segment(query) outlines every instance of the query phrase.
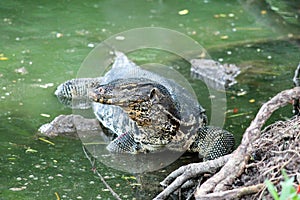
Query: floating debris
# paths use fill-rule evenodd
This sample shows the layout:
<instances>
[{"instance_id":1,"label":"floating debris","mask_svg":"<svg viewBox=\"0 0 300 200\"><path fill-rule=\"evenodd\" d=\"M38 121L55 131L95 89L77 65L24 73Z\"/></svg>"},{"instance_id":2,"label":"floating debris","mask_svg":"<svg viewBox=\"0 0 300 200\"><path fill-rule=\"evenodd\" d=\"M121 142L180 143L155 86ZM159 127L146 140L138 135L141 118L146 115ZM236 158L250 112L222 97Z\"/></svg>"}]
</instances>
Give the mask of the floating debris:
<instances>
[{"instance_id":1,"label":"floating debris","mask_svg":"<svg viewBox=\"0 0 300 200\"><path fill-rule=\"evenodd\" d=\"M38 87L43 88L45 89L49 87L53 87L54 85L54 83L47 83L45 84L38 84Z\"/></svg>"},{"instance_id":2,"label":"floating debris","mask_svg":"<svg viewBox=\"0 0 300 200\"><path fill-rule=\"evenodd\" d=\"M15 72L20 74L23 75L28 74L28 72L26 68L24 67L22 67L14 70Z\"/></svg>"},{"instance_id":3,"label":"floating debris","mask_svg":"<svg viewBox=\"0 0 300 200\"><path fill-rule=\"evenodd\" d=\"M225 40L229 38L229 36L228 35L224 35L220 37L222 40Z\"/></svg>"},{"instance_id":4,"label":"floating debris","mask_svg":"<svg viewBox=\"0 0 300 200\"><path fill-rule=\"evenodd\" d=\"M51 116L49 114L41 113L40 115L43 117L49 118Z\"/></svg>"},{"instance_id":5,"label":"floating debris","mask_svg":"<svg viewBox=\"0 0 300 200\"><path fill-rule=\"evenodd\" d=\"M37 168L41 168L41 165L37 164L33 167Z\"/></svg>"},{"instance_id":6,"label":"floating debris","mask_svg":"<svg viewBox=\"0 0 300 200\"><path fill-rule=\"evenodd\" d=\"M44 138L40 137L38 139L49 144L54 145L56 145L54 143Z\"/></svg>"},{"instance_id":7,"label":"floating debris","mask_svg":"<svg viewBox=\"0 0 300 200\"><path fill-rule=\"evenodd\" d=\"M47 88L55 86L54 85L54 83L46 83L44 84L32 84L33 87L38 87L46 89Z\"/></svg>"},{"instance_id":8,"label":"floating debris","mask_svg":"<svg viewBox=\"0 0 300 200\"><path fill-rule=\"evenodd\" d=\"M84 29L80 30L76 30L75 32L77 35L84 36L89 34L90 32L87 30Z\"/></svg>"},{"instance_id":9,"label":"floating debris","mask_svg":"<svg viewBox=\"0 0 300 200\"><path fill-rule=\"evenodd\" d=\"M219 13L221 14L216 14L215 13L214 18L218 19L219 18L224 18L228 17L232 18L236 16L232 13L227 14L223 13Z\"/></svg>"},{"instance_id":10,"label":"floating debris","mask_svg":"<svg viewBox=\"0 0 300 200\"><path fill-rule=\"evenodd\" d=\"M0 55L0 61L4 61L8 60L8 58Z\"/></svg>"},{"instance_id":11,"label":"floating debris","mask_svg":"<svg viewBox=\"0 0 300 200\"><path fill-rule=\"evenodd\" d=\"M33 179L34 177L35 176L31 174L31 175L28 176L28 177Z\"/></svg>"},{"instance_id":12,"label":"floating debris","mask_svg":"<svg viewBox=\"0 0 300 200\"><path fill-rule=\"evenodd\" d=\"M185 9L181 10L177 13L180 15L185 15L189 13L189 10L188 9Z\"/></svg>"},{"instance_id":13,"label":"floating debris","mask_svg":"<svg viewBox=\"0 0 300 200\"><path fill-rule=\"evenodd\" d=\"M39 87L44 88L53 87L54 85L54 83L45 83L47 84L39 85Z\"/></svg>"},{"instance_id":14,"label":"floating debris","mask_svg":"<svg viewBox=\"0 0 300 200\"><path fill-rule=\"evenodd\" d=\"M56 38L60 38L64 36L62 33L56 33L56 36L55 34Z\"/></svg>"},{"instance_id":15,"label":"floating debris","mask_svg":"<svg viewBox=\"0 0 300 200\"><path fill-rule=\"evenodd\" d=\"M34 149L31 149L30 147L26 149L25 153L37 153L38 151Z\"/></svg>"},{"instance_id":16,"label":"floating debris","mask_svg":"<svg viewBox=\"0 0 300 200\"><path fill-rule=\"evenodd\" d=\"M228 16L226 14L222 13L218 14L216 14L215 13L214 18L226 18Z\"/></svg>"},{"instance_id":17,"label":"floating debris","mask_svg":"<svg viewBox=\"0 0 300 200\"><path fill-rule=\"evenodd\" d=\"M250 98L249 103L254 103L255 101L255 99L251 99Z\"/></svg>"},{"instance_id":18,"label":"floating debris","mask_svg":"<svg viewBox=\"0 0 300 200\"><path fill-rule=\"evenodd\" d=\"M134 176L126 176L122 175L121 179L128 180L136 180L136 177Z\"/></svg>"},{"instance_id":19,"label":"floating debris","mask_svg":"<svg viewBox=\"0 0 300 200\"><path fill-rule=\"evenodd\" d=\"M59 196L58 192L53 193L55 194L56 198L56 200L60 200L60 196Z\"/></svg>"},{"instance_id":20,"label":"floating debris","mask_svg":"<svg viewBox=\"0 0 300 200\"><path fill-rule=\"evenodd\" d=\"M87 46L91 48L94 48L95 46L95 44L91 43L90 42Z\"/></svg>"},{"instance_id":21,"label":"floating debris","mask_svg":"<svg viewBox=\"0 0 300 200\"><path fill-rule=\"evenodd\" d=\"M267 11L265 10L261 10L261 15L263 15L267 14Z\"/></svg>"},{"instance_id":22,"label":"floating debris","mask_svg":"<svg viewBox=\"0 0 300 200\"><path fill-rule=\"evenodd\" d=\"M232 112L235 114L239 113L238 112L238 108L234 108Z\"/></svg>"},{"instance_id":23,"label":"floating debris","mask_svg":"<svg viewBox=\"0 0 300 200\"><path fill-rule=\"evenodd\" d=\"M17 187L9 188L9 190L14 191L21 191L26 189L28 187L24 186L21 186L23 187Z\"/></svg>"},{"instance_id":24,"label":"floating debris","mask_svg":"<svg viewBox=\"0 0 300 200\"><path fill-rule=\"evenodd\" d=\"M232 13L230 13L229 12L228 17L231 17L232 18L236 16Z\"/></svg>"},{"instance_id":25,"label":"floating debris","mask_svg":"<svg viewBox=\"0 0 300 200\"><path fill-rule=\"evenodd\" d=\"M125 40L125 37L123 36L116 36L115 39L121 41Z\"/></svg>"},{"instance_id":26,"label":"floating debris","mask_svg":"<svg viewBox=\"0 0 300 200\"><path fill-rule=\"evenodd\" d=\"M4 18L3 21L4 22L10 25L12 24L12 19L10 18Z\"/></svg>"},{"instance_id":27,"label":"floating debris","mask_svg":"<svg viewBox=\"0 0 300 200\"><path fill-rule=\"evenodd\" d=\"M242 90L237 92L237 96L243 96L247 94L247 91Z\"/></svg>"},{"instance_id":28,"label":"floating debris","mask_svg":"<svg viewBox=\"0 0 300 200\"><path fill-rule=\"evenodd\" d=\"M246 112L242 113L239 113L228 116L227 119L237 117L248 115L252 114L252 112Z\"/></svg>"}]
</instances>

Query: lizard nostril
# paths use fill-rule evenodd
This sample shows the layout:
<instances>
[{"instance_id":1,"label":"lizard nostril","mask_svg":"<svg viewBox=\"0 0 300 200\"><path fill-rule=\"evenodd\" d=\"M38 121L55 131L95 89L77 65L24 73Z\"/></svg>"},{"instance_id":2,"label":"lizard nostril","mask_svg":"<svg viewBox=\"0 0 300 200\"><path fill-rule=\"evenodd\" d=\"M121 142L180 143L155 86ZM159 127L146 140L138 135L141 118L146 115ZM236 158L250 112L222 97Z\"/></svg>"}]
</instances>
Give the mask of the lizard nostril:
<instances>
[{"instance_id":1,"label":"lizard nostril","mask_svg":"<svg viewBox=\"0 0 300 200\"><path fill-rule=\"evenodd\" d=\"M105 89L102 87L98 88L99 95L100 94L104 94L105 93Z\"/></svg>"}]
</instances>

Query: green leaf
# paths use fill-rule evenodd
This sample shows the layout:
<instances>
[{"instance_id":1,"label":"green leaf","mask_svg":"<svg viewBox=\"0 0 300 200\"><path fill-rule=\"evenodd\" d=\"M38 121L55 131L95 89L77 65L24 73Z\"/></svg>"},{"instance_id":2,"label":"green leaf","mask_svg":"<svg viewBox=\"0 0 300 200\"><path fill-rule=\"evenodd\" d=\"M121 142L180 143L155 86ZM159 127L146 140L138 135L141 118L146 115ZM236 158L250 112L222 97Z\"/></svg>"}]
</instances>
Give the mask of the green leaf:
<instances>
[{"instance_id":1,"label":"green leaf","mask_svg":"<svg viewBox=\"0 0 300 200\"><path fill-rule=\"evenodd\" d=\"M282 168L281 172L283 176L285 181L287 181L289 178L284 168L283 170Z\"/></svg>"},{"instance_id":2,"label":"green leaf","mask_svg":"<svg viewBox=\"0 0 300 200\"><path fill-rule=\"evenodd\" d=\"M289 196L290 198L291 194L296 193L296 189L293 186L293 178L290 178L290 179L286 181L281 183L282 187L281 195L280 196L280 200L284 200L289 199Z\"/></svg>"},{"instance_id":3,"label":"green leaf","mask_svg":"<svg viewBox=\"0 0 300 200\"><path fill-rule=\"evenodd\" d=\"M275 200L280 200L277 192L276 189L272 183L273 182L271 182L268 180L266 180L265 183L268 189L268 190L274 199Z\"/></svg>"},{"instance_id":4,"label":"green leaf","mask_svg":"<svg viewBox=\"0 0 300 200\"><path fill-rule=\"evenodd\" d=\"M296 193L296 190L293 185L294 180L293 176L292 178L289 178L287 174L283 168L282 172L282 176L283 175L285 180L286 181L282 182L281 181L282 189L280 197L280 200L281 200L292 199L290 198L293 193Z\"/></svg>"}]
</instances>

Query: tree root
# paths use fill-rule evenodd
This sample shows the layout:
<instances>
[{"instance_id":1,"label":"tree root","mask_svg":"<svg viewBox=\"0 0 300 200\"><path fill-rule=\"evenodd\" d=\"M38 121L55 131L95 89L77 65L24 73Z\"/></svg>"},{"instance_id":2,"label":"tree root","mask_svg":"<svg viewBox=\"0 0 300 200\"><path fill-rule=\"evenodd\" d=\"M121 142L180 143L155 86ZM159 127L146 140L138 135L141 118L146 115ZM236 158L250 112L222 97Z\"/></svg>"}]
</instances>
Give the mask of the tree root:
<instances>
[{"instance_id":1,"label":"tree root","mask_svg":"<svg viewBox=\"0 0 300 200\"><path fill-rule=\"evenodd\" d=\"M227 190L229 185L230 187L236 178L242 174L248 163L251 153L255 151L254 143L260 136L260 130L264 124L274 111L281 107L285 106L293 100L300 97L300 87L295 87L293 89L282 91L263 105L256 116L247 129L244 134L240 145L232 154L227 157L222 157L219 159L201 163L196 163L185 166L182 167L170 174L161 184L169 186L154 199L166 199L172 192L176 190L189 179L198 177L201 173L214 171L218 165L220 167L224 164L219 160L222 160L226 162L219 172L207 180L201 185L198 186L195 192L195 199L202 199L206 197L212 199L220 199L220 194L224 195L228 195L228 198L238 197L237 196L249 194L242 189ZM246 191L256 191L263 186L246 187ZM203 166L207 167L204 172ZM171 180L175 181L168 185Z\"/></svg>"},{"instance_id":2,"label":"tree root","mask_svg":"<svg viewBox=\"0 0 300 200\"><path fill-rule=\"evenodd\" d=\"M245 187L242 187L230 190L218 192L216 192L204 195L197 196L197 198L202 200L209 199L221 200L228 199L239 198L244 196L247 195L259 192L261 190L265 187L264 184L258 184L256 185L249 186Z\"/></svg>"},{"instance_id":3,"label":"tree root","mask_svg":"<svg viewBox=\"0 0 300 200\"><path fill-rule=\"evenodd\" d=\"M211 160L206 162L198 163L194 163L184 166L181 167L173 172L161 182L161 186L165 186L169 185L166 189L159 194L155 199L163 199L167 198L167 197L181 186L187 181L191 178L199 176L202 174L215 172L218 168L222 167L231 157L231 154L219 158L214 160ZM168 184L171 183L170 185Z\"/></svg>"}]
</instances>

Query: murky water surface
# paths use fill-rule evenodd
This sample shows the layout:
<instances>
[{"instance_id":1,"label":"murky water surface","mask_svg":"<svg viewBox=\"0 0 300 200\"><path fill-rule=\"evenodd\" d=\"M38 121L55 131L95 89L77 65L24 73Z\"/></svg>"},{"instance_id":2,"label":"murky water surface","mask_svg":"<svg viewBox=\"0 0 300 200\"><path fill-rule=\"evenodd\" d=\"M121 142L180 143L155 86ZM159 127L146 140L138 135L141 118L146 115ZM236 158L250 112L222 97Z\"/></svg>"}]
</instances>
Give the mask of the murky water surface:
<instances>
[{"instance_id":1,"label":"murky water surface","mask_svg":"<svg viewBox=\"0 0 300 200\"><path fill-rule=\"evenodd\" d=\"M59 83L75 77L82 62L91 50L102 41L114 34L134 28L154 26L175 30L187 35L200 43L208 52L213 59L223 62L234 63L241 67L242 71L238 78L238 83L227 91L227 113L224 127L235 134L236 140L240 141L242 134L262 104L278 92L292 87L293 72L299 61L299 41L290 38L299 38L299 28L284 23L263 5L252 5L242 1L215 1L211 0L197 1L128 1L107 0L101 1L40 1L0 1L0 141L1 162L0 171L0 199L114 199L92 170L92 166L83 154L81 142L63 138L50 139L51 144L40 140L34 136L39 126L50 121L59 114L69 114L73 112L59 103L53 93ZM98 162L97 168L114 190L124 199L151 199L160 189L158 183L173 169L187 162L198 159L194 154L182 158L173 165L156 172L139 175L117 171ZM165 54L156 50L145 50L132 53L128 56L138 64L157 63L172 65L190 81L201 103L207 110L209 117L211 102L208 92L200 81L190 77L190 66L184 61L173 55ZM277 111L269 122L291 116L291 108L289 107Z\"/></svg>"}]
</instances>

